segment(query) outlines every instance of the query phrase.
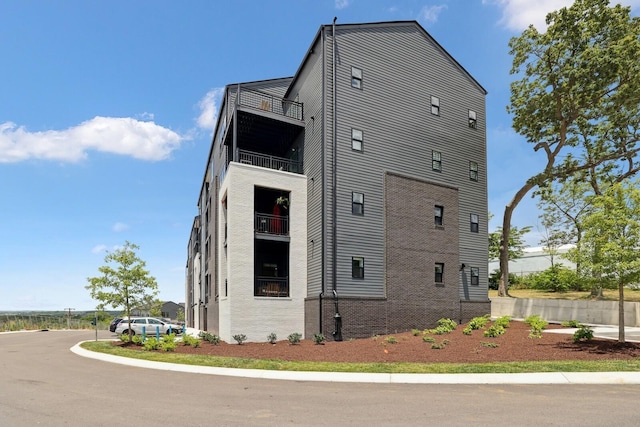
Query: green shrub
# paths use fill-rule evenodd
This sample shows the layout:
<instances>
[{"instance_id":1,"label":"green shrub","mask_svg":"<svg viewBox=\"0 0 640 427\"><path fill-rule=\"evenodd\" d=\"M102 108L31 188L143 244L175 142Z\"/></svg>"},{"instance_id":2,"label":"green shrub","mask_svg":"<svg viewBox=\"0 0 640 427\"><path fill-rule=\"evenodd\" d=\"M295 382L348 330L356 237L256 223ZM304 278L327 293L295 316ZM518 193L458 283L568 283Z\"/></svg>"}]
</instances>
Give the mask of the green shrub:
<instances>
[{"instance_id":1,"label":"green shrub","mask_svg":"<svg viewBox=\"0 0 640 427\"><path fill-rule=\"evenodd\" d=\"M442 318L437 321L438 327L449 329L449 331L451 331L455 330L457 326L456 322L448 318Z\"/></svg>"},{"instance_id":2,"label":"green shrub","mask_svg":"<svg viewBox=\"0 0 640 427\"><path fill-rule=\"evenodd\" d=\"M531 315L525 319L525 323L527 323L530 327L530 331L529 338L542 338L542 331L548 326L548 322L547 322L538 315Z\"/></svg>"},{"instance_id":3,"label":"green shrub","mask_svg":"<svg viewBox=\"0 0 640 427\"><path fill-rule=\"evenodd\" d=\"M444 349L445 347L449 342L449 341L445 339L439 343L432 343L431 348L434 349Z\"/></svg>"},{"instance_id":4,"label":"green shrub","mask_svg":"<svg viewBox=\"0 0 640 427\"><path fill-rule=\"evenodd\" d=\"M175 334L171 333L173 334L167 334L163 336L162 336L160 344L160 349L167 352L172 351L174 351L177 346L177 344L175 340Z\"/></svg>"},{"instance_id":5,"label":"green shrub","mask_svg":"<svg viewBox=\"0 0 640 427\"><path fill-rule=\"evenodd\" d=\"M467 327L473 330L481 329L482 328L486 326L490 319L489 315L479 317L475 317L469 321Z\"/></svg>"},{"instance_id":6,"label":"green shrub","mask_svg":"<svg viewBox=\"0 0 640 427\"><path fill-rule=\"evenodd\" d=\"M209 333L210 332L201 331L199 335L203 340L208 342L214 345L218 345L220 342L220 338L218 335Z\"/></svg>"},{"instance_id":7,"label":"green shrub","mask_svg":"<svg viewBox=\"0 0 640 427\"><path fill-rule=\"evenodd\" d=\"M576 320L564 320L566 321L562 321L561 324L563 327L576 328L580 327L582 325Z\"/></svg>"},{"instance_id":8,"label":"green shrub","mask_svg":"<svg viewBox=\"0 0 640 427\"><path fill-rule=\"evenodd\" d=\"M141 346L143 343L143 337L139 335L133 335L131 341L133 343L136 345Z\"/></svg>"},{"instance_id":9,"label":"green shrub","mask_svg":"<svg viewBox=\"0 0 640 427\"><path fill-rule=\"evenodd\" d=\"M423 341L424 342L433 343L435 342L435 338L426 335L422 337Z\"/></svg>"},{"instance_id":10,"label":"green shrub","mask_svg":"<svg viewBox=\"0 0 640 427\"><path fill-rule=\"evenodd\" d=\"M418 329L412 329L411 332L413 336L417 336L421 334L422 331Z\"/></svg>"},{"instance_id":11,"label":"green shrub","mask_svg":"<svg viewBox=\"0 0 640 427\"><path fill-rule=\"evenodd\" d=\"M144 349L148 351L157 350L160 348L160 342L157 338L153 337L149 337L151 338L147 338L143 344Z\"/></svg>"},{"instance_id":12,"label":"green shrub","mask_svg":"<svg viewBox=\"0 0 640 427\"><path fill-rule=\"evenodd\" d=\"M557 264L541 272L529 274L526 278L526 282L529 288L554 292L565 292L569 290L581 290L584 286L582 280L575 271L561 264Z\"/></svg>"},{"instance_id":13,"label":"green shrub","mask_svg":"<svg viewBox=\"0 0 640 427\"><path fill-rule=\"evenodd\" d=\"M464 335L471 335L472 333L473 328L472 328L469 326L468 326L464 328L462 332L463 332Z\"/></svg>"},{"instance_id":14,"label":"green shrub","mask_svg":"<svg viewBox=\"0 0 640 427\"><path fill-rule=\"evenodd\" d=\"M481 345L485 347L491 348L495 348L499 347L499 344L494 342L481 342Z\"/></svg>"},{"instance_id":15,"label":"green shrub","mask_svg":"<svg viewBox=\"0 0 640 427\"><path fill-rule=\"evenodd\" d=\"M277 336L276 334L272 332L267 337L267 341L271 344L275 344L277 340Z\"/></svg>"},{"instance_id":16,"label":"green shrub","mask_svg":"<svg viewBox=\"0 0 640 427\"><path fill-rule=\"evenodd\" d=\"M494 338L499 336L505 333L505 328L499 325L493 324L488 329L484 331L483 336L488 337Z\"/></svg>"},{"instance_id":17,"label":"green shrub","mask_svg":"<svg viewBox=\"0 0 640 427\"><path fill-rule=\"evenodd\" d=\"M237 335L233 335L233 339L237 342L238 345L242 345L247 339L246 335L242 334L235 334Z\"/></svg>"},{"instance_id":18,"label":"green shrub","mask_svg":"<svg viewBox=\"0 0 640 427\"><path fill-rule=\"evenodd\" d=\"M494 323L496 325L501 326L504 328L508 328L510 325L511 317L509 316L504 316L497 318Z\"/></svg>"},{"instance_id":19,"label":"green shrub","mask_svg":"<svg viewBox=\"0 0 640 427\"><path fill-rule=\"evenodd\" d=\"M573 342L588 341L589 341L594 338L593 337L593 331L590 326L584 325L580 325L578 329L573 335Z\"/></svg>"},{"instance_id":20,"label":"green shrub","mask_svg":"<svg viewBox=\"0 0 640 427\"><path fill-rule=\"evenodd\" d=\"M195 337L191 336L187 334L183 334L182 339L182 341L183 345L187 346L191 346L195 348L197 348L201 345L201 340Z\"/></svg>"},{"instance_id":21,"label":"green shrub","mask_svg":"<svg viewBox=\"0 0 640 427\"><path fill-rule=\"evenodd\" d=\"M129 336L128 334L121 334L117 337L124 343L128 343L130 341Z\"/></svg>"},{"instance_id":22,"label":"green shrub","mask_svg":"<svg viewBox=\"0 0 640 427\"><path fill-rule=\"evenodd\" d=\"M392 344L396 344L397 342L396 338L392 336L390 336L385 339L386 343Z\"/></svg>"},{"instance_id":23,"label":"green shrub","mask_svg":"<svg viewBox=\"0 0 640 427\"><path fill-rule=\"evenodd\" d=\"M303 336L299 333L295 332L296 333L293 333L288 336L288 340L291 345L294 345L299 344L302 337Z\"/></svg>"},{"instance_id":24,"label":"green shrub","mask_svg":"<svg viewBox=\"0 0 640 427\"><path fill-rule=\"evenodd\" d=\"M489 289L498 290L501 274L500 270L494 270L489 276L488 281ZM509 277L509 284L511 289L516 289L522 286L522 278L510 272Z\"/></svg>"},{"instance_id":25,"label":"green shrub","mask_svg":"<svg viewBox=\"0 0 640 427\"><path fill-rule=\"evenodd\" d=\"M320 333L317 333L313 335L313 340L316 345L324 345L324 343L326 339L324 335Z\"/></svg>"}]
</instances>

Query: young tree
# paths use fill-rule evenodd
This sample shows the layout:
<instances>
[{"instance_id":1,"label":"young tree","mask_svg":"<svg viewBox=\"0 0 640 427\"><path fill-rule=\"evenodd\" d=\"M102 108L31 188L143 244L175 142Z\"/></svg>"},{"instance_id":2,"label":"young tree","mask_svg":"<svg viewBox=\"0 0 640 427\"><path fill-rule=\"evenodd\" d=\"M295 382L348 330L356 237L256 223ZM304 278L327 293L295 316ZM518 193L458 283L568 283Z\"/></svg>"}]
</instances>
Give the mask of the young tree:
<instances>
[{"instance_id":1,"label":"young tree","mask_svg":"<svg viewBox=\"0 0 640 427\"><path fill-rule=\"evenodd\" d=\"M513 211L527 193L538 186L551 185L554 181L567 179L582 171L592 171L624 179L638 172L638 141L640 137L640 18L631 16L629 7L615 6L609 7L609 0L575 0L573 4L547 15L547 32L541 33L531 26L509 43L513 57L512 74L518 74L522 77L512 83L510 105L507 109L513 116L513 128L531 143L535 152L542 152L546 162L542 171L527 180L505 207L500 245L500 267L502 275L500 282L499 295L507 295L508 281L509 239Z\"/></svg>"},{"instance_id":2,"label":"young tree","mask_svg":"<svg viewBox=\"0 0 640 427\"><path fill-rule=\"evenodd\" d=\"M108 252L104 259L106 264L98 269L102 276L86 278L89 283L85 288L89 290L92 298L100 302L96 307L101 311L107 306L117 309L122 307L126 319L130 322L131 309L143 306L158 293L156 281L145 268L145 262L138 257L135 251L140 247L127 241L123 247L112 252ZM129 338L133 334L129 325Z\"/></svg>"},{"instance_id":3,"label":"young tree","mask_svg":"<svg viewBox=\"0 0 640 427\"><path fill-rule=\"evenodd\" d=\"M625 342L624 325L624 287L630 284L638 283L640 279L640 254L637 250L640 246L640 191L636 187L634 182L624 184L615 184L605 191L603 195L594 197L594 210L584 219L585 231L581 249L570 252L571 257L581 257L585 269L589 269L594 277L617 285L619 292L619 342Z\"/></svg>"}]
</instances>

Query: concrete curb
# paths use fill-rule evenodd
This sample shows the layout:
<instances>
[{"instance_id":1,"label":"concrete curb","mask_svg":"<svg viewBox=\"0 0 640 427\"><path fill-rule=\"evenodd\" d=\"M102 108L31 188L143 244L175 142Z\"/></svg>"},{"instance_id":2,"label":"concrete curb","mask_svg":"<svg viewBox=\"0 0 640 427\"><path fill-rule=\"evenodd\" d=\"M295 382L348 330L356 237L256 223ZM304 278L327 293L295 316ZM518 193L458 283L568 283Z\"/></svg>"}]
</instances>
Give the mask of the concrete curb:
<instances>
[{"instance_id":1,"label":"concrete curb","mask_svg":"<svg viewBox=\"0 0 640 427\"><path fill-rule=\"evenodd\" d=\"M197 366L148 361L117 356L90 351L80 347L81 342L69 349L74 353L80 356L108 362L142 368L164 370L188 373L262 379L323 382L377 383L398 384L640 384L640 372L576 372L564 373L560 372L540 373L494 374L398 374L376 373L311 372L289 371L277 371Z\"/></svg>"}]
</instances>

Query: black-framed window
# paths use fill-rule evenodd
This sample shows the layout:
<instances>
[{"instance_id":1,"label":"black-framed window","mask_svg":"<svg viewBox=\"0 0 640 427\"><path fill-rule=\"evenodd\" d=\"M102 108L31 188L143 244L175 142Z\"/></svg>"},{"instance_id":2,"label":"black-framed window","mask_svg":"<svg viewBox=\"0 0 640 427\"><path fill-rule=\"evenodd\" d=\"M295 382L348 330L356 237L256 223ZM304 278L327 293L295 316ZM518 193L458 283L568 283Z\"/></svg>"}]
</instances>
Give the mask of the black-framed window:
<instances>
[{"instance_id":1,"label":"black-framed window","mask_svg":"<svg viewBox=\"0 0 640 427\"><path fill-rule=\"evenodd\" d=\"M469 110L468 113L468 118L469 128L476 129L477 129L477 116L475 111L471 110Z\"/></svg>"},{"instance_id":2,"label":"black-framed window","mask_svg":"<svg viewBox=\"0 0 640 427\"><path fill-rule=\"evenodd\" d=\"M438 97L432 96L431 97L431 113L434 115L440 115L440 101Z\"/></svg>"},{"instance_id":3,"label":"black-framed window","mask_svg":"<svg viewBox=\"0 0 640 427\"><path fill-rule=\"evenodd\" d=\"M470 277L471 285L478 286L479 284L479 268L477 267L471 267L470 270Z\"/></svg>"},{"instance_id":4,"label":"black-framed window","mask_svg":"<svg viewBox=\"0 0 640 427\"><path fill-rule=\"evenodd\" d=\"M432 170L440 172L442 171L442 157L441 152L437 151L432 151Z\"/></svg>"},{"instance_id":5,"label":"black-framed window","mask_svg":"<svg viewBox=\"0 0 640 427\"><path fill-rule=\"evenodd\" d=\"M363 75L362 69L357 68L355 67L351 67L351 86L358 89L362 89L362 85Z\"/></svg>"},{"instance_id":6,"label":"black-framed window","mask_svg":"<svg viewBox=\"0 0 640 427\"><path fill-rule=\"evenodd\" d=\"M443 226L443 221L444 207L439 205L435 205L434 208L434 222L436 226Z\"/></svg>"},{"instance_id":7,"label":"black-framed window","mask_svg":"<svg viewBox=\"0 0 640 427\"><path fill-rule=\"evenodd\" d=\"M470 180L474 181L478 181L478 163L470 160L469 165L469 176Z\"/></svg>"},{"instance_id":8,"label":"black-framed window","mask_svg":"<svg viewBox=\"0 0 640 427\"><path fill-rule=\"evenodd\" d=\"M359 215L364 215L364 193L352 192L352 214Z\"/></svg>"},{"instance_id":9,"label":"black-framed window","mask_svg":"<svg viewBox=\"0 0 640 427\"><path fill-rule=\"evenodd\" d=\"M352 149L356 151L363 151L363 134L362 130L354 129L353 128L351 133L352 145Z\"/></svg>"},{"instance_id":10,"label":"black-framed window","mask_svg":"<svg viewBox=\"0 0 640 427\"><path fill-rule=\"evenodd\" d=\"M352 257L352 278L364 279L364 258L362 257Z\"/></svg>"},{"instance_id":11,"label":"black-framed window","mask_svg":"<svg viewBox=\"0 0 640 427\"><path fill-rule=\"evenodd\" d=\"M480 232L479 231L479 215L475 214L470 214L470 231L476 233Z\"/></svg>"},{"instance_id":12,"label":"black-framed window","mask_svg":"<svg viewBox=\"0 0 640 427\"><path fill-rule=\"evenodd\" d=\"M436 283L443 283L444 273L444 263L435 263L435 274L434 278Z\"/></svg>"}]
</instances>

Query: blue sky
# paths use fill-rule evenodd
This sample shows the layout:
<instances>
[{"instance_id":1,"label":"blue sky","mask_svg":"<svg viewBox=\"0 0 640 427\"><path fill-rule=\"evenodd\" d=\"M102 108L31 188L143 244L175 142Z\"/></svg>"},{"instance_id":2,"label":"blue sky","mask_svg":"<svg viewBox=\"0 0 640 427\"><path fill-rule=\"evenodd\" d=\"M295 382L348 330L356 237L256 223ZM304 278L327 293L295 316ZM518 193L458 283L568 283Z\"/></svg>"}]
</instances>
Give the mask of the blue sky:
<instances>
[{"instance_id":1,"label":"blue sky","mask_svg":"<svg viewBox=\"0 0 640 427\"><path fill-rule=\"evenodd\" d=\"M229 83L293 76L320 25L331 23L335 15L340 23L416 20L487 89L487 132L490 211L496 215L489 228L494 229L508 200L541 163L528 144L511 130L511 119L507 114L511 62L507 42L531 23L544 30L544 18L547 12L572 3L567 0L336 0L136 1L122 0L100 1L71 0L61 1L7 0L0 3L0 194L0 310L89 310L96 307L84 285L104 262L105 250L112 250L128 240L140 246L139 254L159 284L160 299L183 302L186 250L222 87ZM537 225L535 202L528 198L515 210L514 225ZM640 0L622 0L638 14ZM538 245L538 237L532 233L528 244Z\"/></svg>"}]
</instances>

